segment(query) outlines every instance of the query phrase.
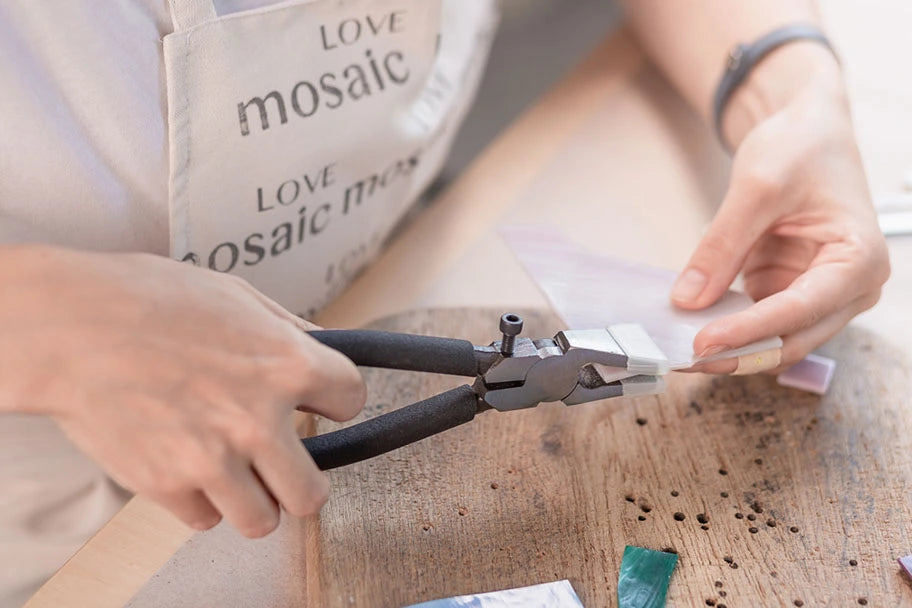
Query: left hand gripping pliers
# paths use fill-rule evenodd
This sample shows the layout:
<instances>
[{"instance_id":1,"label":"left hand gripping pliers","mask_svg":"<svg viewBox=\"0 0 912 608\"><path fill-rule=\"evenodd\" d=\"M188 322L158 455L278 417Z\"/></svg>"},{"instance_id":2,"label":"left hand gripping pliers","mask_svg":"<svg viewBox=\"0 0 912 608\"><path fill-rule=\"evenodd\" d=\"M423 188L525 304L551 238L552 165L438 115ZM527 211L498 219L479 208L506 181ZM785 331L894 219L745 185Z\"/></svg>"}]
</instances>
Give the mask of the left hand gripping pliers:
<instances>
[{"instance_id":1,"label":"left hand gripping pliers","mask_svg":"<svg viewBox=\"0 0 912 608\"><path fill-rule=\"evenodd\" d=\"M571 405L614 397L658 393L664 390L662 375L668 372L667 360L645 331L638 325L624 324L601 329L560 331L553 338L533 339L519 337L524 322L518 315L509 313L500 318L501 339L486 346L476 346L467 340L368 330L321 330L308 332L310 336L345 355L359 366L448 374L475 378L474 382L337 431L301 440L320 469L325 470L348 465L385 453L471 421L476 414L492 409L507 411L533 407L543 402L561 401Z\"/></svg>"}]
</instances>

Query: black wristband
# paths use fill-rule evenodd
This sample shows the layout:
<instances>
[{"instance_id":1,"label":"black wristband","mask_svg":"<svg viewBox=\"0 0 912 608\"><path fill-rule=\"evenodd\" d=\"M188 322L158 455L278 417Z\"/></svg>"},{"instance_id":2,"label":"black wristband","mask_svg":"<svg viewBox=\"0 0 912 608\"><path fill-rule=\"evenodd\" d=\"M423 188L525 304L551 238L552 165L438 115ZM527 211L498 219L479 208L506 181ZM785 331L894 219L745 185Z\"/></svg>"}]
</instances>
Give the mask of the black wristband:
<instances>
[{"instance_id":1,"label":"black wristband","mask_svg":"<svg viewBox=\"0 0 912 608\"><path fill-rule=\"evenodd\" d=\"M732 95L759 61L775 49L790 42L805 40L815 41L825 46L835 55L835 51L826 36L815 26L807 24L795 24L779 28L767 34L750 44L739 44L730 51L726 67L716 89L713 105L714 124L718 138L724 147L728 148L722 129L722 118L727 104Z\"/></svg>"}]
</instances>

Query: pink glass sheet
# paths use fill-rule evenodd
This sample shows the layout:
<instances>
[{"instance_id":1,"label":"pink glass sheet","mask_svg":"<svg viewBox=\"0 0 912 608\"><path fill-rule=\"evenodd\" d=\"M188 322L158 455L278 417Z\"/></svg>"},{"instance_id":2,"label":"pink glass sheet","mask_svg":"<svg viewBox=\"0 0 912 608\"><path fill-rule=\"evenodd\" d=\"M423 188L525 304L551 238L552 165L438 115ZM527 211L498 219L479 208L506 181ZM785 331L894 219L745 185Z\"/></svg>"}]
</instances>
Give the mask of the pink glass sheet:
<instances>
[{"instance_id":1,"label":"pink glass sheet","mask_svg":"<svg viewBox=\"0 0 912 608\"><path fill-rule=\"evenodd\" d=\"M501 233L528 273L549 300L554 310L570 329L593 329L620 323L636 323L643 326L668 359L671 369L686 368L701 360L694 355L692 346L695 335L709 322L745 309L753 303L749 296L730 290L715 305L700 311L687 311L674 306L668 297L677 274L671 271L586 251L552 230L525 226L509 226L501 229ZM731 358L780 347L782 339L775 337L754 343L709 359Z\"/></svg>"}]
</instances>

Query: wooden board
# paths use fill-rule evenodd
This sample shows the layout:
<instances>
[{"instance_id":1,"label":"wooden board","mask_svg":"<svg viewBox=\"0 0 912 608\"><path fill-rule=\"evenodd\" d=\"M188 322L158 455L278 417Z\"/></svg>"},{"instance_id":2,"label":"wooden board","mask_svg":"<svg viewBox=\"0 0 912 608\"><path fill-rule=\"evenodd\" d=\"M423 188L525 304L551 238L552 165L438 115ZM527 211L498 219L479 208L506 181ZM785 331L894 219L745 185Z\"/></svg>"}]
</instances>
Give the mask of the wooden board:
<instances>
[{"instance_id":1,"label":"wooden board","mask_svg":"<svg viewBox=\"0 0 912 608\"><path fill-rule=\"evenodd\" d=\"M699 606L712 599L717 607L856 605L863 598L870 606L912 606L912 589L899 572L895 559L912 551L909 492L912 470L907 396L910 392L910 366L904 356L862 330L848 329L823 350L840 361L830 394L823 399L775 385L774 379L672 375L667 394L565 407L559 403L511 413L487 412L469 424L394 453L331 473L332 496L320 519L287 523L257 559L259 579L232 586L223 572L229 551L198 550L195 568L179 553L134 600L130 606L363 606L397 608L423 600L568 578L587 607L616 606L616 579L625 544L676 551L681 557L670 588L669 605ZM377 328L466 337L480 343L493 339L500 310L456 309L404 314L375 324ZM459 378L366 369L370 395L367 417L459 384ZM546 313L526 313L526 335L547 336L559 329L557 319ZM209 579L199 565L205 555L223 574ZM333 430L338 424L320 420L318 432Z\"/></svg>"}]
</instances>

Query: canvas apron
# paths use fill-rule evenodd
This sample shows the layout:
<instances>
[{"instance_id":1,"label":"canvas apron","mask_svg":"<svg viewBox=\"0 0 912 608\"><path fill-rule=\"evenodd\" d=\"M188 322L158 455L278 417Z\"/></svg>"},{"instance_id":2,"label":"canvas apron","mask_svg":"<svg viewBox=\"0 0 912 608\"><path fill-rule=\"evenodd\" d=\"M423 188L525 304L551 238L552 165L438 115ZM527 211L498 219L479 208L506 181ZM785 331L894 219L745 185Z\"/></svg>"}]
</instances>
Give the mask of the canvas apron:
<instances>
[{"instance_id":1,"label":"canvas apron","mask_svg":"<svg viewBox=\"0 0 912 608\"><path fill-rule=\"evenodd\" d=\"M495 4L489 0L300 0L217 17L212 0L171 0L175 31L163 39L169 111L171 255L177 259L240 276L293 312L309 317L337 294L376 253L405 211L437 173L480 80L496 21Z\"/></svg>"}]
</instances>

